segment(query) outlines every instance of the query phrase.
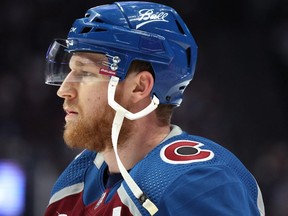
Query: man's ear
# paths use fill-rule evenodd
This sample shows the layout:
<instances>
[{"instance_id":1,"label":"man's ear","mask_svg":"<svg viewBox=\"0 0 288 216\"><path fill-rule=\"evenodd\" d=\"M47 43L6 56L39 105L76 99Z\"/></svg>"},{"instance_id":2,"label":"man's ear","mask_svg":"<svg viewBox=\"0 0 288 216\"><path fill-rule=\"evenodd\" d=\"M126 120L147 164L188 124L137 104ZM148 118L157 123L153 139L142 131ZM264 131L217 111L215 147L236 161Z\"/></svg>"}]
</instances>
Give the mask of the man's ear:
<instances>
[{"instance_id":1,"label":"man's ear","mask_svg":"<svg viewBox=\"0 0 288 216\"><path fill-rule=\"evenodd\" d=\"M150 72L146 71L139 72L141 73L136 74L133 80L132 98L131 98L135 103L150 95L154 84L154 80L153 76Z\"/></svg>"}]
</instances>

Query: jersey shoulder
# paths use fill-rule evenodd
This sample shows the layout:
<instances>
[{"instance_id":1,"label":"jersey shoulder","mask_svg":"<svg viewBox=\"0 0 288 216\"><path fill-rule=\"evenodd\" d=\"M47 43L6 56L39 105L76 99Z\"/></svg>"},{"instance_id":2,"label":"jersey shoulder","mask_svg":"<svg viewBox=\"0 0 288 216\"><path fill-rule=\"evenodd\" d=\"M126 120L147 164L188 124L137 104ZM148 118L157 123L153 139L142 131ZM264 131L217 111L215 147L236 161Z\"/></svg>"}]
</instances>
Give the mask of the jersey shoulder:
<instances>
[{"instance_id":1,"label":"jersey shoulder","mask_svg":"<svg viewBox=\"0 0 288 216\"><path fill-rule=\"evenodd\" d=\"M206 138L190 135L184 132L183 131L180 135L174 136L162 143L146 156L146 158L136 165L134 169L130 172L132 177L143 190L157 205L163 197L166 191L173 188L173 184L177 184L186 178L189 178L189 182L197 181L197 178L201 178L210 174L217 177L220 183L222 181L227 183L236 181L241 184L243 189L254 202L257 202L257 183L251 174L234 154L220 145ZM226 175L226 173L232 173L232 175ZM193 175L196 171L198 175ZM212 184L210 188L214 188Z\"/></svg>"},{"instance_id":2,"label":"jersey shoulder","mask_svg":"<svg viewBox=\"0 0 288 216\"><path fill-rule=\"evenodd\" d=\"M81 192L84 188L84 182L85 174L88 168L92 166L95 158L96 157L96 153L88 150L84 150L78 155L75 158L66 168L61 174L58 178L53 187L51 193L50 204L66 196L74 194Z\"/></svg>"}]
</instances>

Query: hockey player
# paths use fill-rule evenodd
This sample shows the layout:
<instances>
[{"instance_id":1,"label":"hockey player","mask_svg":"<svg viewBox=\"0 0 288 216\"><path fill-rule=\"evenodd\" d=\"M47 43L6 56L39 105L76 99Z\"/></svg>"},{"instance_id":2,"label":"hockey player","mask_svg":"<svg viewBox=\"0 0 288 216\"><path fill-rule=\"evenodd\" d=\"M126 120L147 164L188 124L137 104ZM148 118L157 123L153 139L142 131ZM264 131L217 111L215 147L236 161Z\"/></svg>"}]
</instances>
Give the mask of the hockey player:
<instances>
[{"instance_id":1,"label":"hockey player","mask_svg":"<svg viewBox=\"0 0 288 216\"><path fill-rule=\"evenodd\" d=\"M174 9L163 5L149 2L126 2L122 1L89 9L84 17L75 21L69 32L67 39L53 41L47 53L46 84L60 85L57 95L64 99L64 109L66 113L64 136L65 142L72 148L84 148L83 152L75 158L58 179L53 188L45 216L69 215L130 216L128 215L183 216L208 216L212 215L231 216L242 215L249 216L264 215L264 208L261 193L255 179L237 158L230 152L214 142L202 137L190 135L169 122L175 107L181 104L183 92L193 77L197 56L197 46L191 34L183 21Z\"/></svg>"}]
</instances>

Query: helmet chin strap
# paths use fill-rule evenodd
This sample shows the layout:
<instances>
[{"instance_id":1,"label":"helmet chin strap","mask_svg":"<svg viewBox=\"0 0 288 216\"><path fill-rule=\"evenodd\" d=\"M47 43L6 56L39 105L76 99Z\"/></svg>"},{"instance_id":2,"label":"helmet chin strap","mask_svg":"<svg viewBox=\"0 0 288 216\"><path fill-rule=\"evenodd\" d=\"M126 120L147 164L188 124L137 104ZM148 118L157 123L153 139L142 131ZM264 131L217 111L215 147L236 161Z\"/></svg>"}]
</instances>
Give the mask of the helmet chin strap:
<instances>
[{"instance_id":1,"label":"helmet chin strap","mask_svg":"<svg viewBox=\"0 0 288 216\"><path fill-rule=\"evenodd\" d=\"M114 100L116 89L119 79L118 77L112 76L109 83L108 90L108 103L116 112L113 122L112 129L112 143L115 154L118 167L123 178L134 195L138 199L141 204L150 214L150 215L154 215L158 210L157 206L150 200L148 198L136 183L125 168L120 159L118 153L117 146L119 134L122 126L123 121L125 117L131 120L135 120L143 117L147 115L153 111L157 108L159 103L159 99L154 95L151 102L147 107L140 111L136 113L132 113L130 112L120 105Z\"/></svg>"}]
</instances>

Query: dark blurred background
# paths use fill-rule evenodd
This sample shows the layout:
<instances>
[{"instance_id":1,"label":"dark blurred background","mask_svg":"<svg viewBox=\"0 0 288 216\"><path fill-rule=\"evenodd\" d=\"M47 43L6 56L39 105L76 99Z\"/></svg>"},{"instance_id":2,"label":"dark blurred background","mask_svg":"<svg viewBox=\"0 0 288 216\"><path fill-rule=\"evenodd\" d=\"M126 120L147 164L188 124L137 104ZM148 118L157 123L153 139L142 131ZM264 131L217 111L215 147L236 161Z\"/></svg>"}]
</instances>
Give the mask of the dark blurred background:
<instances>
[{"instance_id":1,"label":"dark blurred background","mask_svg":"<svg viewBox=\"0 0 288 216\"><path fill-rule=\"evenodd\" d=\"M232 151L247 167L254 175L261 187L268 216L288 216L288 210L288 82L288 0L190 0L168 1L156 1L173 7L179 12L194 36L199 48L199 57L195 77L185 93L185 99L181 107L176 110L173 120L188 132L214 140ZM78 152L68 149L62 141L62 133L64 121L64 114L62 110L62 100L56 97L57 88L44 85L45 52L53 38L64 38L74 20L83 16L88 8L114 1L68 0L1 0L0 13L1 22L0 31L0 143L0 216L42 216L48 202L50 190L59 174Z\"/></svg>"}]
</instances>

